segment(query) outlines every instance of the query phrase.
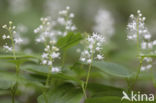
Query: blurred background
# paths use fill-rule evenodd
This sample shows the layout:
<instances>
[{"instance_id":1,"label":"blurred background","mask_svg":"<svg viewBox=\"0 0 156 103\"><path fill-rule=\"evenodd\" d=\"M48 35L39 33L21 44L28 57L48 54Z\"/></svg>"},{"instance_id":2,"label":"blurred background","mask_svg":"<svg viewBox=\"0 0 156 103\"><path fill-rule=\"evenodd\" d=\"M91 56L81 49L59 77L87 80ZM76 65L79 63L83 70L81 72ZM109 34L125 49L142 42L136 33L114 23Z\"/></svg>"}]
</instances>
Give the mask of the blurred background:
<instances>
[{"instance_id":1,"label":"blurred background","mask_svg":"<svg viewBox=\"0 0 156 103\"><path fill-rule=\"evenodd\" d=\"M95 31L101 32L96 29L98 21L99 14L103 12L104 15L108 17L103 21L105 25L108 30L111 28L112 31L109 33L108 40L109 38L108 44L106 44L104 52L105 56L105 61L109 61L121 64L133 71L136 71L138 63L136 56L136 44L132 42L126 40L127 34L126 27L128 23L130 14L136 14L136 11L139 9L147 19L146 20L146 24L149 30L152 35L152 40L156 39L156 12L155 14L156 8L156 0L0 0L0 34L3 34L5 31L1 27L6 24L11 20L18 28L17 28L19 32L23 37L30 38L25 40L28 42L21 48L27 53L42 53L43 49L42 47L35 43L34 38L37 36L33 32L36 27L41 24L40 19L41 17L45 17L50 16L55 19L58 17L58 11L65 9L66 6L70 6L72 11L75 15L74 22L77 27L77 32L85 33L83 32L91 33ZM155 93L155 88L151 85L151 80L148 72L144 72L143 79L138 85L142 85L142 88L146 87L145 88ZM74 48L72 48L68 51L68 55L74 55ZM2 46L4 42L0 37L0 48L2 51ZM71 58L65 62L77 61L77 59ZM116 84L120 87L125 86L124 82L122 86L118 83ZM112 22L107 23L107 19ZM78 59L79 55L76 55ZM116 83L114 80L114 86ZM153 64L155 65L155 60ZM152 68L155 69L155 66Z\"/></svg>"}]
</instances>

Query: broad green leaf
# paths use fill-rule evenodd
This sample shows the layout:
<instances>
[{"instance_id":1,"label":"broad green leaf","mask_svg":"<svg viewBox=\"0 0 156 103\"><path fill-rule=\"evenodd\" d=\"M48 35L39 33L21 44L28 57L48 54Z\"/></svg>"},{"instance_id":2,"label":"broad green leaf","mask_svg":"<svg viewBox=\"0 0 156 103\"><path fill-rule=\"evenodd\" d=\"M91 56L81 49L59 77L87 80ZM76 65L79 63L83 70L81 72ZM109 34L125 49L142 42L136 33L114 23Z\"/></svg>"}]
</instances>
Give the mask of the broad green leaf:
<instances>
[{"instance_id":1,"label":"broad green leaf","mask_svg":"<svg viewBox=\"0 0 156 103\"><path fill-rule=\"evenodd\" d=\"M121 100L121 98L120 97L112 96L106 96L104 97L99 97L93 98L89 98L84 102L87 103L122 103Z\"/></svg>"},{"instance_id":2,"label":"broad green leaf","mask_svg":"<svg viewBox=\"0 0 156 103\"><path fill-rule=\"evenodd\" d=\"M60 49L65 50L79 43L79 42L82 38L81 34L80 33L74 34L73 32L69 32L66 36L59 39L57 43L57 45Z\"/></svg>"},{"instance_id":3,"label":"broad green leaf","mask_svg":"<svg viewBox=\"0 0 156 103\"><path fill-rule=\"evenodd\" d=\"M81 103L82 99L83 99L83 95L81 91L82 91L81 88L76 88L70 84L66 84L62 85L58 87L50 89L46 94L45 92L46 97L48 101L48 103ZM37 100L38 100L38 103L45 103L44 96L42 95L40 96L39 96Z\"/></svg>"},{"instance_id":4,"label":"broad green leaf","mask_svg":"<svg viewBox=\"0 0 156 103\"><path fill-rule=\"evenodd\" d=\"M11 93L10 92L9 90L2 90L1 88L0 92L0 96L2 95L6 95Z\"/></svg>"},{"instance_id":5,"label":"broad green leaf","mask_svg":"<svg viewBox=\"0 0 156 103\"><path fill-rule=\"evenodd\" d=\"M10 88L13 84L12 82L1 79L0 80L0 89L6 89Z\"/></svg>"},{"instance_id":6,"label":"broad green leaf","mask_svg":"<svg viewBox=\"0 0 156 103\"><path fill-rule=\"evenodd\" d=\"M33 58L38 58L36 56L28 55L16 55L16 59L20 59ZM14 59L14 56L12 55L0 55L0 59Z\"/></svg>"},{"instance_id":7,"label":"broad green leaf","mask_svg":"<svg viewBox=\"0 0 156 103\"><path fill-rule=\"evenodd\" d=\"M106 96L104 97L90 98L89 98L84 102L87 103L156 103L156 102L143 101L139 102L141 101L132 101L134 102L126 100L121 101L121 98L123 97L110 96Z\"/></svg>"},{"instance_id":8,"label":"broad green leaf","mask_svg":"<svg viewBox=\"0 0 156 103\"><path fill-rule=\"evenodd\" d=\"M15 73L1 72L0 73L0 78L1 76L0 81L5 83L6 85L6 87L3 86L5 85L1 85L0 87L3 87L0 89L7 89L11 87L13 85L15 85L13 84L17 81L19 83L27 85L32 85L37 87L46 88L39 82L35 81L31 81L27 79L22 75L16 76Z\"/></svg>"},{"instance_id":9,"label":"broad green leaf","mask_svg":"<svg viewBox=\"0 0 156 103\"><path fill-rule=\"evenodd\" d=\"M21 70L28 71L26 72L36 73L43 76L47 76L48 72L49 71L47 66L35 65L26 65L22 67L21 66ZM64 73L60 73L62 72L58 73L51 73L51 78L55 78L64 80L65 81L75 82L79 84L80 85L82 84L80 83L84 82L74 77L68 75Z\"/></svg>"},{"instance_id":10,"label":"broad green leaf","mask_svg":"<svg viewBox=\"0 0 156 103\"><path fill-rule=\"evenodd\" d=\"M87 87L88 91L90 91L92 96L95 97L112 96L122 96L122 93L123 89L111 86L102 84L94 83L89 83Z\"/></svg>"},{"instance_id":11,"label":"broad green leaf","mask_svg":"<svg viewBox=\"0 0 156 103\"><path fill-rule=\"evenodd\" d=\"M126 68L125 67L118 64L108 62L100 61L96 61L98 62L93 62L93 64L92 65L97 68L101 70L101 71L109 74L113 76L122 77L130 77L132 74L132 72L131 72Z\"/></svg>"}]
</instances>

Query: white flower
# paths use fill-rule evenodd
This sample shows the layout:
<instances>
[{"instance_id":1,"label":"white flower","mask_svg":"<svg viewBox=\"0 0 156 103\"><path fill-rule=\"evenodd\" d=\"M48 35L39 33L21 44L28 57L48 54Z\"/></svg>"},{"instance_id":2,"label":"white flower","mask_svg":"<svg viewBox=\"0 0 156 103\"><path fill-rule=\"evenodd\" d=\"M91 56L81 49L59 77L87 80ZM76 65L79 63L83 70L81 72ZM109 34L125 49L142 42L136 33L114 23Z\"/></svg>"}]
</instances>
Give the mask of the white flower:
<instances>
[{"instance_id":1,"label":"white flower","mask_svg":"<svg viewBox=\"0 0 156 103\"><path fill-rule=\"evenodd\" d=\"M68 10L71 8L68 6L65 8Z\"/></svg>"},{"instance_id":2,"label":"white flower","mask_svg":"<svg viewBox=\"0 0 156 103\"><path fill-rule=\"evenodd\" d=\"M139 55L146 53L148 51L150 53L154 53L152 49L154 48L152 47L156 45L156 41L151 41L152 36L145 25L145 23L144 23L146 19L146 18L142 16L142 14L140 10L137 11L137 16L132 15L134 14L130 15L130 19L131 19L127 26L128 32L127 38L138 42L139 44L139 49L140 53L139 51L140 54ZM145 57L143 61L143 65L145 65L141 67L141 71L144 71L149 69L152 68L152 58L148 57Z\"/></svg>"},{"instance_id":3,"label":"white flower","mask_svg":"<svg viewBox=\"0 0 156 103\"><path fill-rule=\"evenodd\" d=\"M53 52L51 55L52 58L58 58L60 55L60 53Z\"/></svg>"},{"instance_id":4,"label":"white flower","mask_svg":"<svg viewBox=\"0 0 156 103\"><path fill-rule=\"evenodd\" d=\"M85 58L81 58L81 61L84 62L85 62L86 59Z\"/></svg>"},{"instance_id":5,"label":"white flower","mask_svg":"<svg viewBox=\"0 0 156 103\"><path fill-rule=\"evenodd\" d=\"M12 47L10 47L6 44L2 46L4 47L3 48L7 51L12 52Z\"/></svg>"},{"instance_id":6,"label":"white flower","mask_svg":"<svg viewBox=\"0 0 156 103\"><path fill-rule=\"evenodd\" d=\"M3 40L4 38L4 40L8 37L4 34L2 37Z\"/></svg>"},{"instance_id":7,"label":"white flower","mask_svg":"<svg viewBox=\"0 0 156 103\"><path fill-rule=\"evenodd\" d=\"M14 41L12 42L11 43L12 46L6 45L3 46L4 49L8 51L15 51L20 50L20 46L21 44L25 44L28 43L28 39L26 38L21 38L20 34L22 33L20 32L14 29L16 29L16 26L14 26L12 21L9 21L9 25L7 25L9 26L5 25L1 28L7 29L6 30L10 33L7 35L4 34L2 37L3 40L8 39L10 41Z\"/></svg>"},{"instance_id":8,"label":"white flower","mask_svg":"<svg viewBox=\"0 0 156 103\"><path fill-rule=\"evenodd\" d=\"M53 72L60 72L62 70L58 67L52 67L51 70Z\"/></svg>"},{"instance_id":9,"label":"white flower","mask_svg":"<svg viewBox=\"0 0 156 103\"><path fill-rule=\"evenodd\" d=\"M98 53L97 58L98 60L102 60L103 58L103 56L99 54Z\"/></svg>"},{"instance_id":10,"label":"white flower","mask_svg":"<svg viewBox=\"0 0 156 103\"><path fill-rule=\"evenodd\" d=\"M102 54L101 53L102 48L103 44L105 41L104 37L102 35L95 33L93 33L92 36L88 36L87 41L86 39L87 43L86 48L85 47L84 51L81 52L80 60L83 62L87 62L88 64L92 63L92 60L97 60L95 59L100 60L104 59L103 58Z\"/></svg>"},{"instance_id":11,"label":"white flower","mask_svg":"<svg viewBox=\"0 0 156 103\"><path fill-rule=\"evenodd\" d=\"M88 59L87 62L89 64L93 61L90 59Z\"/></svg>"},{"instance_id":12,"label":"white flower","mask_svg":"<svg viewBox=\"0 0 156 103\"><path fill-rule=\"evenodd\" d=\"M48 54L47 53L43 53L42 56L42 58L48 58Z\"/></svg>"},{"instance_id":13,"label":"white flower","mask_svg":"<svg viewBox=\"0 0 156 103\"><path fill-rule=\"evenodd\" d=\"M153 45L156 45L156 40L154 40L153 43Z\"/></svg>"},{"instance_id":14,"label":"white flower","mask_svg":"<svg viewBox=\"0 0 156 103\"><path fill-rule=\"evenodd\" d=\"M146 67L142 66L141 69L141 71L145 71L146 69Z\"/></svg>"},{"instance_id":15,"label":"white flower","mask_svg":"<svg viewBox=\"0 0 156 103\"><path fill-rule=\"evenodd\" d=\"M110 12L106 10L102 9L100 9L97 14L95 18L95 26L93 28L94 31L99 33L104 36L106 40L109 40L113 35L115 30L114 29L114 20Z\"/></svg>"},{"instance_id":16,"label":"white flower","mask_svg":"<svg viewBox=\"0 0 156 103\"><path fill-rule=\"evenodd\" d=\"M48 61L48 64L49 66L52 65L52 61Z\"/></svg>"},{"instance_id":17,"label":"white flower","mask_svg":"<svg viewBox=\"0 0 156 103\"><path fill-rule=\"evenodd\" d=\"M72 18L74 18L74 14L72 13L70 13L69 17Z\"/></svg>"},{"instance_id":18,"label":"white flower","mask_svg":"<svg viewBox=\"0 0 156 103\"><path fill-rule=\"evenodd\" d=\"M3 25L2 27L3 29L7 29L7 25Z\"/></svg>"},{"instance_id":19,"label":"white flower","mask_svg":"<svg viewBox=\"0 0 156 103\"><path fill-rule=\"evenodd\" d=\"M15 40L14 38L15 44L19 44L23 42L24 41L20 38L16 38Z\"/></svg>"},{"instance_id":20,"label":"white flower","mask_svg":"<svg viewBox=\"0 0 156 103\"><path fill-rule=\"evenodd\" d=\"M57 19L58 23L60 23L61 25L65 25L65 19L63 18L59 18Z\"/></svg>"},{"instance_id":21,"label":"white flower","mask_svg":"<svg viewBox=\"0 0 156 103\"><path fill-rule=\"evenodd\" d=\"M47 60L43 60L42 63L43 64L45 64L43 65L47 64Z\"/></svg>"},{"instance_id":22,"label":"white flower","mask_svg":"<svg viewBox=\"0 0 156 103\"><path fill-rule=\"evenodd\" d=\"M4 34L2 37L3 40L8 39L10 39L10 36L9 35L7 36Z\"/></svg>"}]
</instances>

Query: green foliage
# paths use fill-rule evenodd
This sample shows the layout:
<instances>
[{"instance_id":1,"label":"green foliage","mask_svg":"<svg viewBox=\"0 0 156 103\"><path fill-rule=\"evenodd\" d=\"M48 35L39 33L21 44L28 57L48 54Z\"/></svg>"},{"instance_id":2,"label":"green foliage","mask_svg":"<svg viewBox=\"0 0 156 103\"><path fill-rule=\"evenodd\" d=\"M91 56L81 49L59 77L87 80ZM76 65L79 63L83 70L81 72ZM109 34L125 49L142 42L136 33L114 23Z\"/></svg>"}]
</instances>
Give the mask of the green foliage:
<instances>
[{"instance_id":1,"label":"green foliage","mask_svg":"<svg viewBox=\"0 0 156 103\"><path fill-rule=\"evenodd\" d=\"M94 61L93 66L99 69L103 72L107 73L113 76L120 77L128 78L128 77L132 76L132 72L128 71L130 70L126 68L125 67L118 64L107 62L101 61L97 61L99 62L95 62Z\"/></svg>"},{"instance_id":2,"label":"green foliage","mask_svg":"<svg viewBox=\"0 0 156 103\"><path fill-rule=\"evenodd\" d=\"M49 90L47 90L49 91L45 93L47 94L45 94L48 101L48 103L80 103L82 101L83 97L83 95L81 91L81 88L76 88L69 84L66 84L62 85L58 87L54 87ZM44 96L42 95L38 97L38 103L45 103L44 98Z\"/></svg>"},{"instance_id":3,"label":"green foliage","mask_svg":"<svg viewBox=\"0 0 156 103\"><path fill-rule=\"evenodd\" d=\"M73 46L79 43L82 38L81 34L80 33L76 33L70 32L64 37L62 37L58 40L57 45L60 49L65 50L72 47Z\"/></svg>"}]
</instances>

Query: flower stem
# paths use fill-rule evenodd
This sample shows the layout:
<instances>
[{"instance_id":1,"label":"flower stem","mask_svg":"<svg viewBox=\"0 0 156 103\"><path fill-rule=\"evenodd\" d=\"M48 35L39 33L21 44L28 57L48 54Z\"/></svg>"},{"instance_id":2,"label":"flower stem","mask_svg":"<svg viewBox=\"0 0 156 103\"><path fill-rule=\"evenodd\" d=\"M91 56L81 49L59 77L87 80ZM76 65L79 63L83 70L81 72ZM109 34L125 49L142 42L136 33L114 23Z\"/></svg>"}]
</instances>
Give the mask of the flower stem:
<instances>
[{"instance_id":1,"label":"flower stem","mask_svg":"<svg viewBox=\"0 0 156 103\"><path fill-rule=\"evenodd\" d=\"M91 70L91 66L93 65L89 64L88 74L87 75L86 81L85 85L86 83L85 87L85 91L86 91L89 79Z\"/></svg>"},{"instance_id":2,"label":"flower stem","mask_svg":"<svg viewBox=\"0 0 156 103\"><path fill-rule=\"evenodd\" d=\"M86 95L85 86L83 82L82 85L81 84L83 92L85 99L87 98L87 93Z\"/></svg>"},{"instance_id":3,"label":"flower stem","mask_svg":"<svg viewBox=\"0 0 156 103\"><path fill-rule=\"evenodd\" d=\"M49 69L47 76L47 77L46 81L45 86L49 86L50 75L52 66L50 66Z\"/></svg>"},{"instance_id":4,"label":"flower stem","mask_svg":"<svg viewBox=\"0 0 156 103\"><path fill-rule=\"evenodd\" d=\"M52 66L50 66L48 70L47 78L46 81L45 86L48 87L49 87L50 75ZM48 100L46 94L47 90L46 89L43 93L44 98L45 102L46 103L48 103Z\"/></svg>"},{"instance_id":5,"label":"flower stem","mask_svg":"<svg viewBox=\"0 0 156 103\"><path fill-rule=\"evenodd\" d=\"M12 30L8 29L11 39L12 47L12 51L15 62L16 60L16 55L15 48L15 44L13 39L14 39L13 35ZM14 83L13 87L11 91L12 99L12 103L15 103L15 96L18 84L18 81L16 80L15 85ZM18 78L18 77L20 69L20 65L18 64L16 64L16 78L17 80Z\"/></svg>"},{"instance_id":6,"label":"flower stem","mask_svg":"<svg viewBox=\"0 0 156 103\"><path fill-rule=\"evenodd\" d=\"M140 45L139 34L139 19L137 17L137 50L139 55L140 53L140 46L139 43Z\"/></svg>"}]
</instances>

